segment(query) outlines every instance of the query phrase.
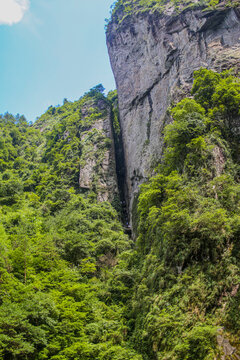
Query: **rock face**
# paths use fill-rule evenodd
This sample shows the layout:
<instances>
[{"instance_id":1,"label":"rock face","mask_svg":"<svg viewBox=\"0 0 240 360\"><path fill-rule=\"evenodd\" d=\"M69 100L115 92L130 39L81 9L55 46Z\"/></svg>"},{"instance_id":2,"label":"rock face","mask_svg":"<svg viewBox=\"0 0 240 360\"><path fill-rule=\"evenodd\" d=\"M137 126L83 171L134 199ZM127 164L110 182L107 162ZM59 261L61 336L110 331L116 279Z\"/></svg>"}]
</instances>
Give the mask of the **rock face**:
<instances>
[{"instance_id":1,"label":"rock face","mask_svg":"<svg viewBox=\"0 0 240 360\"><path fill-rule=\"evenodd\" d=\"M53 151L61 159L65 158L67 164L62 164L58 173L62 176L70 177L74 174L71 185L84 193L92 192L96 194L99 202L108 201L117 203L119 196L114 144L114 139L112 125L112 108L111 104L102 93L93 88L86 94L78 100L74 102L66 102L61 106L51 107L35 122L34 127L40 130L45 136L38 153L42 154L45 150L51 166L54 158L48 155ZM48 146L49 139L51 139L50 149Z\"/></svg>"},{"instance_id":2,"label":"rock face","mask_svg":"<svg viewBox=\"0 0 240 360\"><path fill-rule=\"evenodd\" d=\"M172 101L178 100L189 92L193 77L193 72L202 66L219 70L234 67L240 68L240 7L227 8L223 5L214 11L204 11L200 8L193 10L186 10L179 14L174 16L174 10L169 7L167 12L161 14L156 12L152 14L144 12L128 16L119 24L113 22L108 26L107 37L107 42L111 63L117 86L119 100L120 120L122 129L126 168L127 172L126 179L128 188L130 208L134 197L139 185L151 174L154 167L161 157L163 146L163 138L162 134L165 124L170 120L167 115L167 109Z\"/></svg>"},{"instance_id":3,"label":"rock face","mask_svg":"<svg viewBox=\"0 0 240 360\"><path fill-rule=\"evenodd\" d=\"M97 193L98 201L113 201L118 192L118 188L116 174L115 156L114 151L113 137L111 123L111 111L110 106L103 101L99 101L101 102L95 105L99 111L99 116L94 116L94 119L84 132L80 134L82 149L80 164L79 184L81 189L92 190ZM82 109L83 120L92 116L91 111L92 107L88 105L87 107Z\"/></svg>"}]
</instances>

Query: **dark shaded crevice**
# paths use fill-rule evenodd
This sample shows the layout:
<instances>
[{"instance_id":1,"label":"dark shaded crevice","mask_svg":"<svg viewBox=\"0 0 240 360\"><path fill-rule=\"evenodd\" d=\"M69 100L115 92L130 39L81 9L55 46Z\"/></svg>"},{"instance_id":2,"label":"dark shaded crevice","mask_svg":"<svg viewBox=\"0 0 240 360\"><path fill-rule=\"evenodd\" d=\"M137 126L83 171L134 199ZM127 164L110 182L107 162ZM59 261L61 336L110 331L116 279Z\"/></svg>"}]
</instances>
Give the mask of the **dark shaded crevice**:
<instances>
[{"instance_id":1,"label":"dark shaded crevice","mask_svg":"<svg viewBox=\"0 0 240 360\"><path fill-rule=\"evenodd\" d=\"M149 119L147 125L147 138L148 142L150 140L151 130L152 115L153 113L153 102L151 97L151 93L149 92L147 96L148 96L149 108L150 108L149 111Z\"/></svg>"},{"instance_id":2,"label":"dark shaded crevice","mask_svg":"<svg viewBox=\"0 0 240 360\"><path fill-rule=\"evenodd\" d=\"M206 20L202 26L198 31L199 32L205 32L208 30L215 29L221 25L225 19L227 14L232 10L228 8L227 9L221 10L215 10L211 11L205 15Z\"/></svg>"},{"instance_id":3,"label":"dark shaded crevice","mask_svg":"<svg viewBox=\"0 0 240 360\"><path fill-rule=\"evenodd\" d=\"M126 179L126 170L124 149L121 129L119 119L118 104L116 102L111 104L111 121L113 134L115 157L116 171L118 188L119 196L119 203L120 201L119 211L121 218L121 220L127 233L131 234L131 230L129 226L129 220L130 218L128 208L129 210L128 197L128 191Z\"/></svg>"},{"instance_id":4,"label":"dark shaded crevice","mask_svg":"<svg viewBox=\"0 0 240 360\"><path fill-rule=\"evenodd\" d=\"M160 73L152 85L148 88L146 90L142 95L136 97L131 101L130 108L132 108L143 102L144 100L153 89L163 78L166 74L166 72L163 76L162 73Z\"/></svg>"},{"instance_id":5,"label":"dark shaded crevice","mask_svg":"<svg viewBox=\"0 0 240 360\"><path fill-rule=\"evenodd\" d=\"M164 79L165 77L169 72L171 68L170 66L163 74L161 73L159 73L159 74L151 86L144 91L144 93L135 97L131 102L129 108L131 109L134 107L136 107L144 101L147 96L148 98L148 94L150 94L153 89L158 85L160 81Z\"/></svg>"}]
</instances>

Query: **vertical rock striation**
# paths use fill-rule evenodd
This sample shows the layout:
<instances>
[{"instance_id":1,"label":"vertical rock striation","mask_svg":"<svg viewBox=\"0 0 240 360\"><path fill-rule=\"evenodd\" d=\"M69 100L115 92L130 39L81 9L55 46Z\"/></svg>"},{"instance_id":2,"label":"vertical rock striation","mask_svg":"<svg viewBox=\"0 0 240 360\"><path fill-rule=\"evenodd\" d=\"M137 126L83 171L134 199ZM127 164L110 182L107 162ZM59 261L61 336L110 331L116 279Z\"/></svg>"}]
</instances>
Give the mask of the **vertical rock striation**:
<instances>
[{"instance_id":1,"label":"vertical rock striation","mask_svg":"<svg viewBox=\"0 0 240 360\"><path fill-rule=\"evenodd\" d=\"M109 24L107 32L107 42L111 63L117 86L119 101L120 120L122 129L126 168L127 172L126 179L128 188L130 207L138 187L152 172L154 167L161 157L163 146L162 134L165 124L169 121L167 110L172 101L178 100L189 92L193 77L193 72L201 67L213 68L219 70L235 67L240 68L240 7L228 8L223 4L215 10L207 11L201 8L184 10L178 15L169 5L164 13L139 12L125 17L120 23L113 20Z\"/></svg>"},{"instance_id":2,"label":"vertical rock striation","mask_svg":"<svg viewBox=\"0 0 240 360\"><path fill-rule=\"evenodd\" d=\"M100 100L96 103L85 106L81 109L83 123L86 118L90 118L93 107L99 111L99 116L95 116L94 120L86 128L80 135L82 147L82 152L80 162L79 184L81 189L92 190L97 193L98 201L108 201L112 202L117 195L118 197L118 189L116 171L115 157L111 119L111 109L109 104L106 101Z\"/></svg>"}]
</instances>

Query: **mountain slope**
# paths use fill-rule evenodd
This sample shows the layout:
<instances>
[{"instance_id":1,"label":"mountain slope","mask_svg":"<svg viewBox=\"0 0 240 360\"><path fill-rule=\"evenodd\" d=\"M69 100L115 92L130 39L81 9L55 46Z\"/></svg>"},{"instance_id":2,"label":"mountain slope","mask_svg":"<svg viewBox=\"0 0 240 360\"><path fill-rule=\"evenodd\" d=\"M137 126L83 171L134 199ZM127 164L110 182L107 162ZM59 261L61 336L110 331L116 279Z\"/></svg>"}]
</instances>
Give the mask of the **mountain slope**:
<instances>
[{"instance_id":1,"label":"mountain slope","mask_svg":"<svg viewBox=\"0 0 240 360\"><path fill-rule=\"evenodd\" d=\"M145 359L224 359L223 354L231 360L240 357L239 288L240 280L239 249L239 132L235 131L235 123L239 122L240 96L240 80L226 71L220 74L204 69L195 72L195 80L192 91L194 98L185 98L170 111L174 122L164 129L165 148L162 163L156 170L156 175L141 187L138 205L138 236L136 248L139 258L140 279L136 286L132 302L132 313L135 318L133 341Z\"/></svg>"},{"instance_id":2,"label":"mountain slope","mask_svg":"<svg viewBox=\"0 0 240 360\"><path fill-rule=\"evenodd\" d=\"M240 224L240 151L239 4L225 1L186 1L140 0L130 1L118 0L107 29L108 47L119 93L119 108L117 91L110 92L105 98L101 84L72 104L65 99L63 106L51 107L31 126L25 118L6 114L0 118L0 359L55 360L227 360L240 358L240 248L239 244ZM128 210L132 220L134 241L130 239L131 230L128 224Z\"/></svg>"},{"instance_id":3,"label":"mountain slope","mask_svg":"<svg viewBox=\"0 0 240 360\"><path fill-rule=\"evenodd\" d=\"M0 118L0 150L1 162L0 197L0 359L7 359L136 359L140 359L127 342L128 327L124 315L125 310L124 301L130 291L121 279L124 275L125 258L131 257L132 241L124 234L117 211L104 199L113 200L118 195L112 146L110 115L111 103L101 94L101 88L96 87L77 102L71 103L67 102L62 106L50 109L32 126L27 123L24 117L16 118L8 114ZM85 164L91 161L92 166L86 170ZM129 276L133 276L133 272L129 270Z\"/></svg>"}]
</instances>

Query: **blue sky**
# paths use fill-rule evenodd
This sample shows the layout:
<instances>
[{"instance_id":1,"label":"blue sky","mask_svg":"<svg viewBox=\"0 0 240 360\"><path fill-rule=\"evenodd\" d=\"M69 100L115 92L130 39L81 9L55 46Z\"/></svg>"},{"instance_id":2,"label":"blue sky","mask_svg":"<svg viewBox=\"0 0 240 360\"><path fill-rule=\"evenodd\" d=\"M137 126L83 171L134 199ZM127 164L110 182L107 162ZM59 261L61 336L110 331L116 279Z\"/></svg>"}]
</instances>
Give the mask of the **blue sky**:
<instances>
[{"instance_id":1,"label":"blue sky","mask_svg":"<svg viewBox=\"0 0 240 360\"><path fill-rule=\"evenodd\" d=\"M4 19L0 18L0 42L1 46L0 69L0 113L10 112L14 114L20 113L25 115L29 121L33 121L39 116L51 105L61 104L64 98L71 100L76 100L85 92L97 84L102 83L107 91L114 89L115 85L109 62L105 40L104 21L109 15L109 10L113 0L1 0L0 13ZM14 17L14 7L7 9L6 5L16 3L19 11L20 2L22 12L16 12ZM5 13L1 12L1 5L5 1Z\"/></svg>"}]
</instances>

